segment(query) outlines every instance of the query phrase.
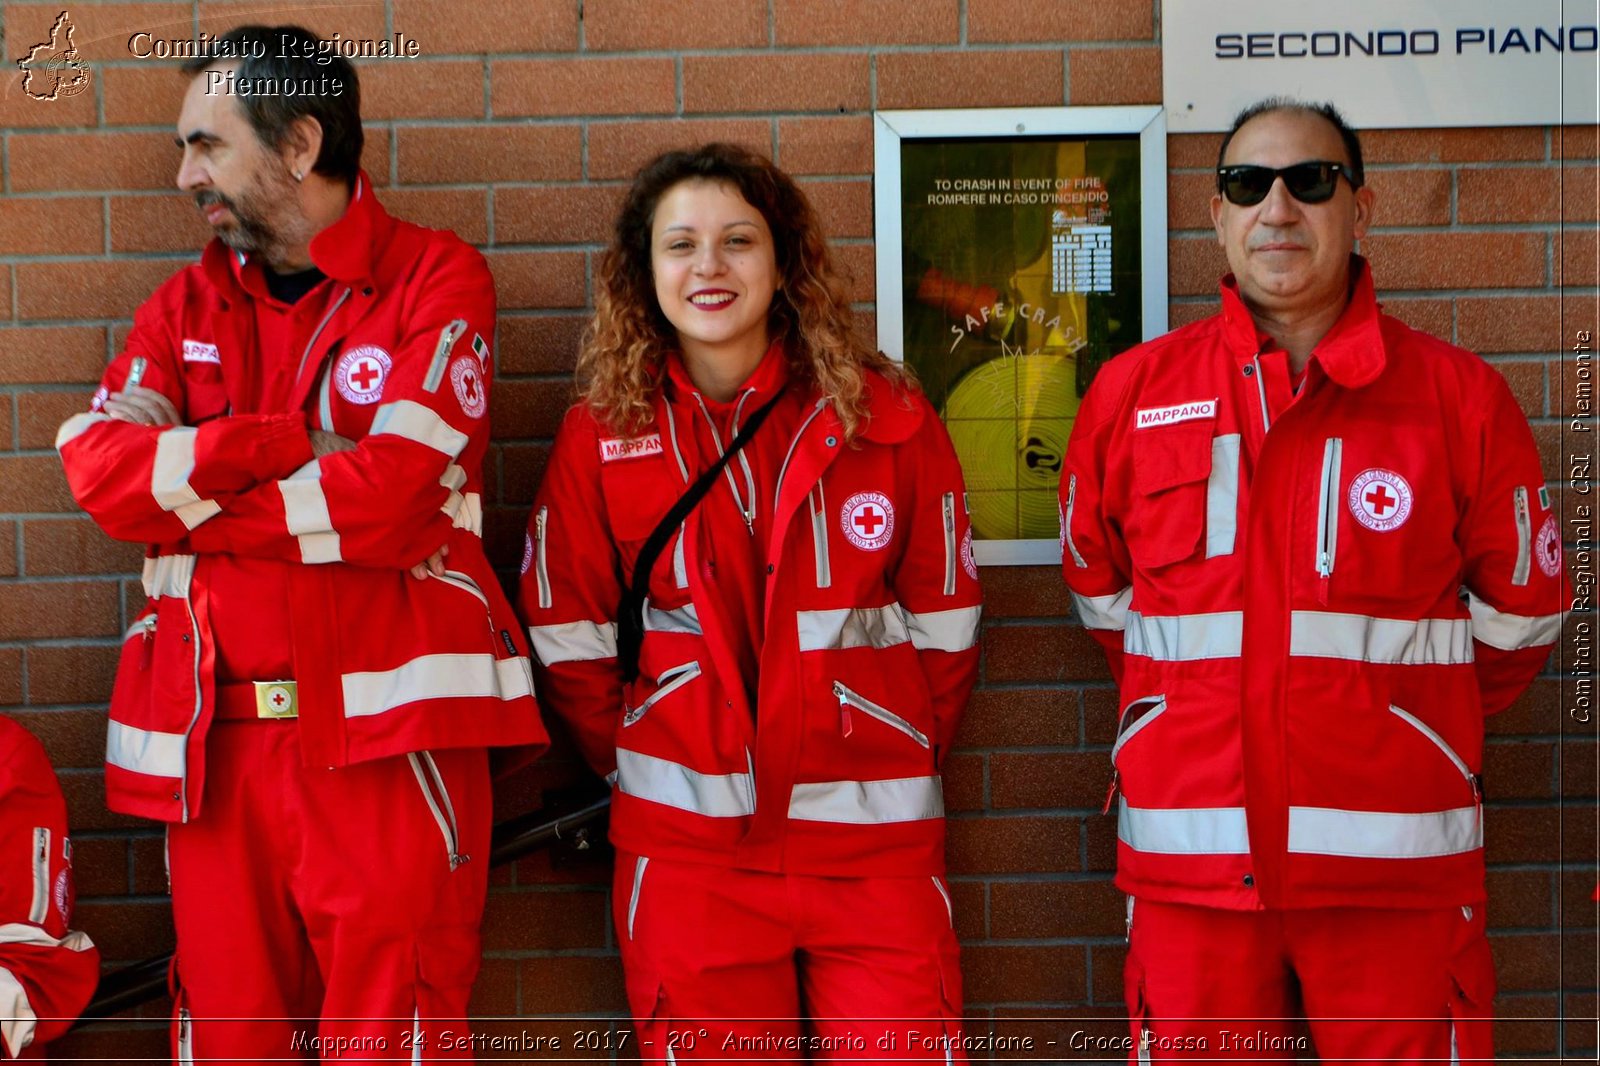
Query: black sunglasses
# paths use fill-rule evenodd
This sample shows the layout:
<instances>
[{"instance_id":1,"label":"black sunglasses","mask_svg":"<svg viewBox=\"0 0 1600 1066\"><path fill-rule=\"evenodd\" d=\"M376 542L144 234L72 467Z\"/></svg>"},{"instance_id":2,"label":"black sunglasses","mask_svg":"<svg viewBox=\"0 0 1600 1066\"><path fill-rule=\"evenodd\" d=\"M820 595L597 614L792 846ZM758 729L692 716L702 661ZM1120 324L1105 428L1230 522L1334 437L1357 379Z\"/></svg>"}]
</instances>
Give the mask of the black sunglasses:
<instances>
[{"instance_id":1,"label":"black sunglasses","mask_svg":"<svg viewBox=\"0 0 1600 1066\"><path fill-rule=\"evenodd\" d=\"M1278 177L1282 177L1289 193L1298 201L1308 204L1321 204L1333 196L1339 176L1344 176L1353 189L1361 186L1349 166L1327 161L1309 161L1282 168L1245 164L1218 167L1218 191L1231 203L1237 206L1252 206L1264 201Z\"/></svg>"}]
</instances>

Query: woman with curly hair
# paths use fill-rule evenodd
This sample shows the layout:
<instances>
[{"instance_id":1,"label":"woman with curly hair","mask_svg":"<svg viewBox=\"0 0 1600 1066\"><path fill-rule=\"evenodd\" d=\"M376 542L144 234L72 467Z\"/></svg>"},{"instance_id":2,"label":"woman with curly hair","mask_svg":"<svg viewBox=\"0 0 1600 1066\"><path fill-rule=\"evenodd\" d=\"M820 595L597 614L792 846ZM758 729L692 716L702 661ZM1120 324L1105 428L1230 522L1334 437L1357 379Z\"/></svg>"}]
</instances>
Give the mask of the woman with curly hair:
<instances>
[{"instance_id":1,"label":"woman with curly hair","mask_svg":"<svg viewBox=\"0 0 1600 1066\"><path fill-rule=\"evenodd\" d=\"M661 155L636 175L599 270L595 312L578 361L583 398L562 423L532 517L521 586L543 704L566 721L589 764L615 784L610 833L618 852L613 903L629 998L645 1058L959 1058L960 974L949 892L943 880L944 810L939 770L976 675L979 592L959 466L942 423L900 367L861 343L814 212L795 183L763 157L717 144Z\"/></svg>"}]
</instances>

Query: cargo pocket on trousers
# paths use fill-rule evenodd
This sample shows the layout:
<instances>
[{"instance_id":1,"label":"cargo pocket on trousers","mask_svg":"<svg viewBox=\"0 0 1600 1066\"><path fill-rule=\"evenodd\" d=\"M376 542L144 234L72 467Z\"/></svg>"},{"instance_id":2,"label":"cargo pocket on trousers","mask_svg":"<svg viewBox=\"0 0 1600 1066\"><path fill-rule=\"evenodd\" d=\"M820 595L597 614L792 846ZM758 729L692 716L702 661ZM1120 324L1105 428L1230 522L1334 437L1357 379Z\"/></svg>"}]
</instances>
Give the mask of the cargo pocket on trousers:
<instances>
[{"instance_id":1,"label":"cargo pocket on trousers","mask_svg":"<svg viewBox=\"0 0 1600 1066\"><path fill-rule=\"evenodd\" d=\"M1493 1003L1496 987L1491 950L1482 930L1482 915L1473 915L1473 908L1465 907L1461 909L1467 922L1475 926L1469 943L1459 951L1450 966L1450 1001L1446 1010L1450 1027L1448 1062L1453 1063L1488 1063L1494 1059L1492 1033Z\"/></svg>"}]
</instances>

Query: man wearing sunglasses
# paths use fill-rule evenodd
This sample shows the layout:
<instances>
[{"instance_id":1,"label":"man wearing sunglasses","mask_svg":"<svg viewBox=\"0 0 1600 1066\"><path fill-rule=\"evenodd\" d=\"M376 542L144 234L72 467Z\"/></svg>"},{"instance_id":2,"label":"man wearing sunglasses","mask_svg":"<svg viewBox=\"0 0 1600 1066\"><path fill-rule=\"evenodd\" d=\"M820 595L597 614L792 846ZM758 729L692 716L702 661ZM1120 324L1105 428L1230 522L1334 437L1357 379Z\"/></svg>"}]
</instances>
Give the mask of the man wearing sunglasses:
<instances>
[{"instance_id":1,"label":"man wearing sunglasses","mask_svg":"<svg viewBox=\"0 0 1600 1066\"><path fill-rule=\"evenodd\" d=\"M1126 991L1138 1061L1296 1057L1302 1013L1323 1060L1460 1061L1489 1056L1493 969L1485 936L1482 792L1483 716L1508 706L1540 670L1560 630L1566 588L1560 541L1532 435L1504 380L1480 359L1381 313L1368 264L1352 251L1374 217L1357 138L1331 106L1272 99L1243 112L1222 142L1211 212L1232 272L1221 282L1221 312L1111 360L1097 376L1078 413L1061 483L1063 567L1080 618L1105 647L1121 693L1111 789L1118 797L1118 887L1129 895Z\"/></svg>"}]
</instances>

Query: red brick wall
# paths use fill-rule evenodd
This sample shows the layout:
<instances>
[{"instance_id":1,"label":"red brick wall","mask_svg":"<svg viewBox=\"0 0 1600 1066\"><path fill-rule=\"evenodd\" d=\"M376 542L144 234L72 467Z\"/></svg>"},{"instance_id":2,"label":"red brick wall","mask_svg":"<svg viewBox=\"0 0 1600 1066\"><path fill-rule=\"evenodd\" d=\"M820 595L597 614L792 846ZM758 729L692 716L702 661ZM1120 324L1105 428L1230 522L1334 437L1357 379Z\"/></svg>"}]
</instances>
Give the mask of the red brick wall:
<instances>
[{"instance_id":1,"label":"red brick wall","mask_svg":"<svg viewBox=\"0 0 1600 1066\"><path fill-rule=\"evenodd\" d=\"M167 65L130 59L125 42L138 29L176 38L245 21L297 21L355 38L402 31L419 41L422 59L364 66L369 171L394 212L457 231L488 254L501 303L487 538L494 558L510 567L551 435L563 406L597 252L626 176L656 149L714 137L757 146L805 181L852 273L865 328L872 328L871 110L881 108L1143 103L1160 100L1159 29L1151 0L721 0L553 0L415 0L299 6L207 2L74 4L78 49L94 67L90 92L50 104L24 98L11 76L0 106L0 704L44 739L60 771L76 832L80 921L115 965L171 948L159 832L105 812L99 763L117 639L138 603L137 548L111 543L74 509L51 445L58 422L83 406L138 302L207 237L191 206L171 190L177 155L170 138L183 83ZM1074 623L1053 570L988 569L982 682L950 764L951 865L972 1015L1114 1018L1121 1013L1122 902L1110 885L1115 826L1100 814L1116 702L1099 652ZM1576 362L1562 359L1581 329L1596 331L1596 137L1593 128L1370 132L1365 138L1379 224L1366 244L1388 307L1413 324L1483 353L1505 374L1535 427L1553 487L1594 439L1561 430L1576 409ZM1506 1050L1531 1054L1595 1047L1595 1017L1595 729L1572 721L1554 673L1491 725L1486 769L1493 942L1501 977L1499 1040ZM478 1013L611 1015L625 1010L607 907L606 854L536 858L494 875ZM1215 136L1170 138L1171 314L1175 325L1209 312L1222 262L1205 214ZM59 4L5 3L3 54L13 60L53 23ZM568 748L505 791L505 813L537 805L540 789L581 780ZM160 1054L154 1034L98 1027L72 1044L82 1054Z\"/></svg>"}]
</instances>

